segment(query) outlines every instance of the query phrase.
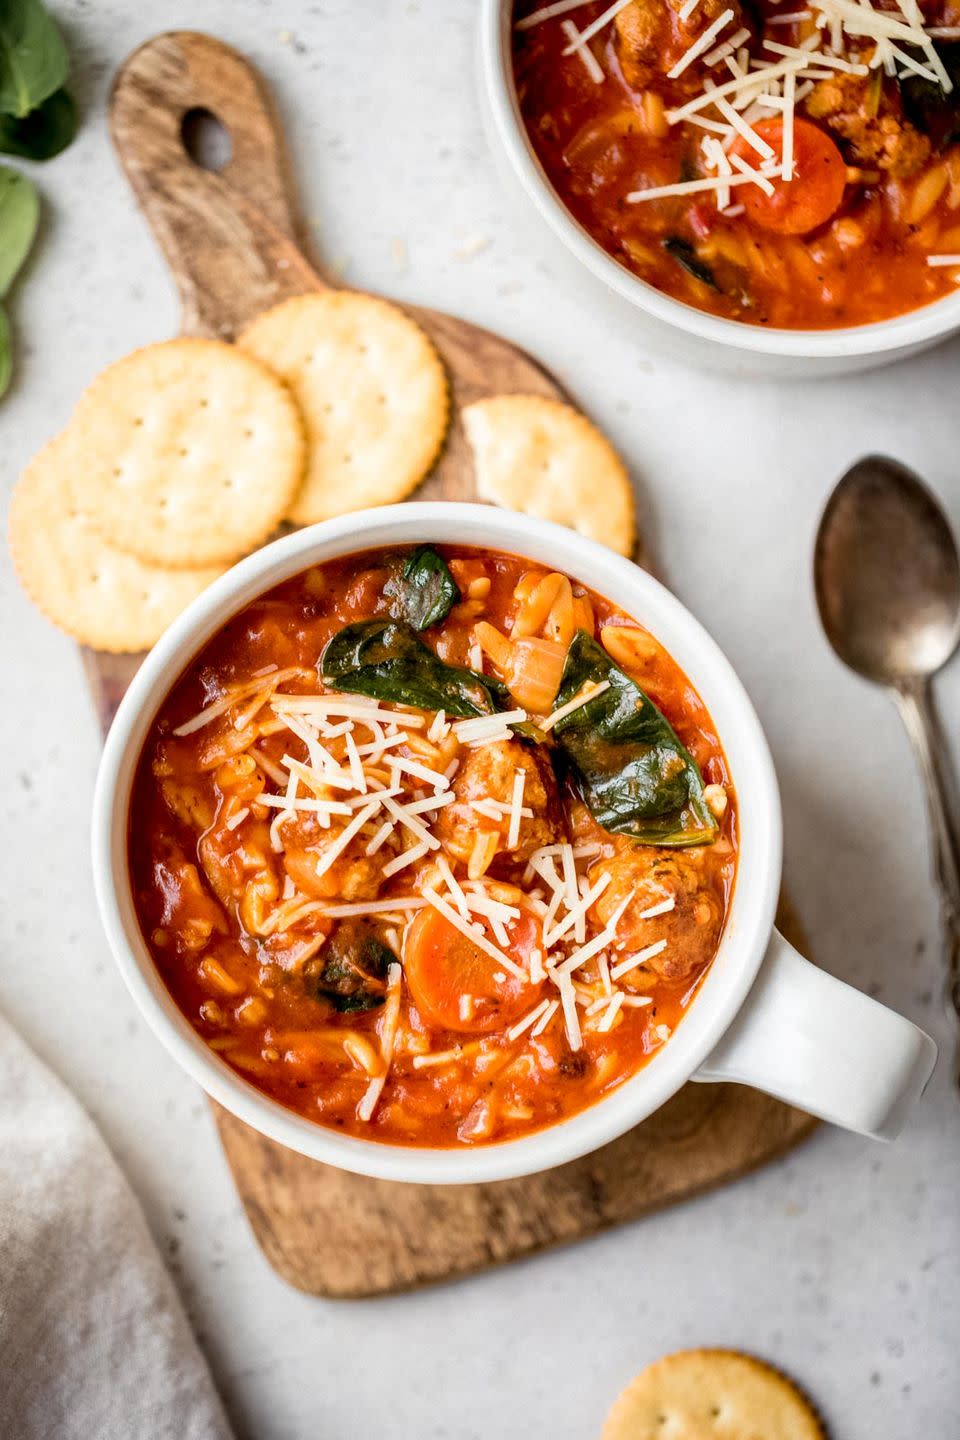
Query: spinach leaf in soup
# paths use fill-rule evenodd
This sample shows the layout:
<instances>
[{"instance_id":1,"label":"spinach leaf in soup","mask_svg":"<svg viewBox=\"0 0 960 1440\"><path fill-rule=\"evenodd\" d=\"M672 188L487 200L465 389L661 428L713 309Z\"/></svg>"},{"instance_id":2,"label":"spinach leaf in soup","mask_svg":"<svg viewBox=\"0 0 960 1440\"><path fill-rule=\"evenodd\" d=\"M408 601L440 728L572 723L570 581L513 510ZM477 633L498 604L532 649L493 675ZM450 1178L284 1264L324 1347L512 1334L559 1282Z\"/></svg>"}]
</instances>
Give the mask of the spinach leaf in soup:
<instances>
[{"instance_id":1,"label":"spinach leaf in soup","mask_svg":"<svg viewBox=\"0 0 960 1440\"><path fill-rule=\"evenodd\" d=\"M9 115L0 115L0 152L39 162L52 159L70 145L77 131L77 114L74 101L67 91L60 88L27 115L21 118Z\"/></svg>"},{"instance_id":2,"label":"spinach leaf in soup","mask_svg":"<svg viewBox=\"0 0 960 1440\"><path fill-rule=\"evenodd\" d=\"M321 679L334 689L365 695L376 699L435 711L443 709L451 717L477 717L510 706L509 692L500 682L469 669L448 665L420 639L411 625L406 621L378 618L351 623L330 638L319 664Z\"/></svg>"},{"instance_id":3,"label":"spinach leaf in soup","mask_svg":"<svg viewBox=\"0 0 960 1440\"><path fill-rule=\"evenodd\" d=\"M712 269L699 255L691 242L679 236L667 236L661 243L663 249L685 270L697 280L715 290L720 288Z\"/></svg>"},{"instance_id":4,"label":"spinach leaf in soup","mask_svg":"<svg viewBox=\"0 0 960 1440\"><path fill-rule=\"evenodd\" d=\"M21 119L37 108L64 85L68 71L68 57L59 29L40 0L3 0L0 4L0 113Z\"/></svg>"},{"instance_id":5,"label":"spinach leaf in soup","mask_svg":"<svg viewBox=\"0 0 960 1440\"><path fill-rule=\"evenodd\" d=\"M947 43L939 42L934 47L954 87L948 94L939 83L917 74L902 76L897 81L905 118L930 139L936 149L943 150L960 140L960 45L959 41ZM926 59L921 52L914 52L915 58L922 63Z\"/></svg>"},{"instance_id":6,"label":"spinach leaf in soup","mask_svg":"<svg viewBox=\"0 0 960 1440\"><path fill-rule=\"evenodd\" d=\"M595 820L608 831L624 834L648 845L680 847L710 843L717 837L717 823L704 800L701 771L664 716L641 689L588 634L578 630L569 648L556 704L560 707L576 697L587 683L609 682L609 687L556 723L552 731L574 784Z\"/></svg>"},{"instance_id":7,"label":"spinach leaf in soup","mask_svg":"<svg viewBox=\"0 0 960 1440\"><path fill-rule=\"evenodd\" d=\"M337 927L321 952L316 963L319 968L314 981L317 998L329 1003L340 1013L356 1013L376 1008L384 1003L388 968L398 958L369 924L359 920L343 922Z\"/></svg>"},{"instance_id":8,"label":"spinach leaf in soup","mask_svg":"<svg viewBox=\"0 0 960 1440\"><path fill-rule=\"evenodd\" d=\"M36 189L25 177L5 166L0 166L0 298L5 296L30 251L37 229L39 214L39 202Z\"/></svg>"},{"instance_id":9,"label":"spinach leaf in soup","mask_svg":"<svg viewBox=\"0 0 960 1440\"><path fill-rule=\"evenodd\" d=\"M416 549L407 557L398 574L387 582L385 591L395 603L394 617L405 620L417 631L422 631L442 622L461 598L460 591L445 561L432 547L424 546Z\"/></svg>"}]
</instances>

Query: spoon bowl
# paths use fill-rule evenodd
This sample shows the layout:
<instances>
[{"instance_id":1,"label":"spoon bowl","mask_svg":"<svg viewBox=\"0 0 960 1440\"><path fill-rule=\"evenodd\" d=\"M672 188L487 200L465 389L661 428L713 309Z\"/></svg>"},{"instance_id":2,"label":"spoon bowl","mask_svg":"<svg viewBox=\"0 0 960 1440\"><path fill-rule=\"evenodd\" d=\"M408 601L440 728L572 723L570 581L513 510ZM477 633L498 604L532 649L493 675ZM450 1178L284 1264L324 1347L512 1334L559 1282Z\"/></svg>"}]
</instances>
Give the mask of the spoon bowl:
<instances>
[{"instance_id":1,"label":"spoon bowl","mask_svg":"<svg viewBox=\"0 0 960 1440\"><path fill-rule=\"evenodd\" d=\"M838 483L822 517L816 543L814 569L817 600L823 627L835 652L851 668L873 682L900 687L905 681L929 678L947 662L960 641L960 557L950 526L936 499L910 469L887 457L871 456L857 462Z\"/></svg>"}]
</instances>

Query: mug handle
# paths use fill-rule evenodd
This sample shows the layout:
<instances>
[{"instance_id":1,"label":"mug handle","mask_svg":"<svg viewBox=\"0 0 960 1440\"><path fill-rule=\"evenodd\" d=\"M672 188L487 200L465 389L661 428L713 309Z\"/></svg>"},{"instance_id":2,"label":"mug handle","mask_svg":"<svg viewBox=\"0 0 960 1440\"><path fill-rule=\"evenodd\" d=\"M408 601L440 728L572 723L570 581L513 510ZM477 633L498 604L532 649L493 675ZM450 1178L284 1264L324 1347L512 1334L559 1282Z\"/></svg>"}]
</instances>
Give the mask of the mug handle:
<instances>
[{"instance_id":1,"label":"mug handle","mask_svg":"<svg viewBox=\"0 0 960 1440\"><path fill-rule=\"evenodd\" d=\"M905 1018L808 962L774 929L760 972L739 1013L693 1079L699 1081L729 1081L753 1086L834 1124L878 1139L893 1140L899 1132L910 1109L926 1087L936 1062L937 1048L932 1038Z\"/></svg>"}]
</instances>

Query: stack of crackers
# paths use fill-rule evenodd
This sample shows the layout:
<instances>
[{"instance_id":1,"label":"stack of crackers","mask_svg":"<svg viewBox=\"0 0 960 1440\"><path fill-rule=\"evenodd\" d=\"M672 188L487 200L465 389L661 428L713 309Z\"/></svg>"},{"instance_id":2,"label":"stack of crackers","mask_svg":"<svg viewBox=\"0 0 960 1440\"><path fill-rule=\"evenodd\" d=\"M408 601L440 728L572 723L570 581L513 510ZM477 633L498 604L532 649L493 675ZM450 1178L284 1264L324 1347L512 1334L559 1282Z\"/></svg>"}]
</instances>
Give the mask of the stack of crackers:
<instances>
[{"instance_id":1,"label":"stack of crackers","mask_svg":"<svg viewBox=\"0 0 960 1440\"><path fill-rule=\"evenodd\" d=\"M441 359L422 329L398 307L370 295L343 291L292 298L260 315L234 344L195 338L168 341L139 350L107 368L83 393L67 426L29 464L14 492L9 521L10 546L21 584L47 617L78 640L102 651L133 652L149 648L179 612L229 566L289 525L308 525L342 513L402 500L424 479L442 450L450 419L449 385ZM590 536L629 554L634 532L632 493L624 467L605 438L574 408L540 397L509 395L476 402L461 414L475 460L478 497L576 526Z\"/></svg>"}]
</instances>

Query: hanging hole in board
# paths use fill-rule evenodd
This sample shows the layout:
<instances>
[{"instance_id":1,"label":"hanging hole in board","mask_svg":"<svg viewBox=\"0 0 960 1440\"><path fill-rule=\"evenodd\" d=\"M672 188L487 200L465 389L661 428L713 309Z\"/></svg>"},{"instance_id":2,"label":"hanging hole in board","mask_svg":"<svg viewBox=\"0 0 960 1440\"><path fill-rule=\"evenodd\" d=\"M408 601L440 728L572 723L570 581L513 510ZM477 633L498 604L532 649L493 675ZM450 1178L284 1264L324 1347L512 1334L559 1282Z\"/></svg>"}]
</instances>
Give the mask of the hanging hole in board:
<instances>
[{"instance_id":1,"label":"hanging hole in board","mask_svg":"<svg viewBox=\"0 0 960 1440\"><path fill-rule=\"evenodd\" d=\"M185 112L181 124L181 135L184 148L189 156L199 167L212 172L221 172L230 161L232 154L232 144L229 131L211 111L203 107L195 107Z\"/></svg>"}]
</instances>

